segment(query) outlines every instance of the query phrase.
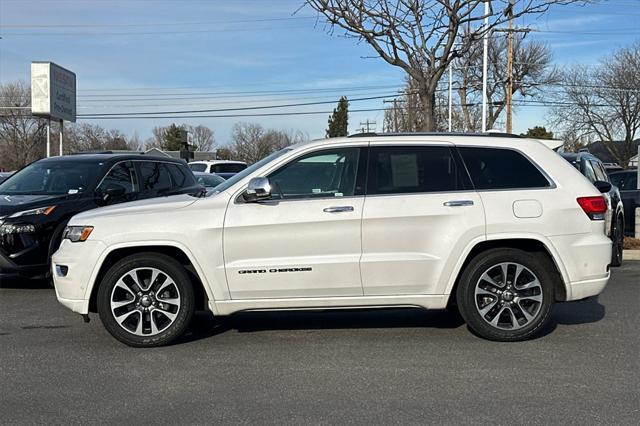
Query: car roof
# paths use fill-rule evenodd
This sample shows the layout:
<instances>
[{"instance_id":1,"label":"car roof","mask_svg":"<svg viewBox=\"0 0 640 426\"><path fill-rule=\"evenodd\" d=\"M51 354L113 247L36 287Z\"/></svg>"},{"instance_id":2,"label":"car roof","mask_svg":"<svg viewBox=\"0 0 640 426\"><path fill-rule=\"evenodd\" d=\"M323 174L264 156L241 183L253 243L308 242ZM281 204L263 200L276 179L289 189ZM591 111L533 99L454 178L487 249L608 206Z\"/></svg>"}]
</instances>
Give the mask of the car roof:
<instances>
[{"instance_id":1,"label":"car roof","mask_svg":"<svg viewBox=\"0 0 640 426\"><path fill-rule=\"evenodd\" d=\"M52 157L41 159L40 162L91 162L100 163L132 160L141 161L157 161L174 163L179 164L185 164L184 160L162 156L139 154L115 153L76 153L76 154Z\"/></svg>"},{"instance_id":2,"label":"car roof","mask_svg":"<svg viewBox=\"0 0 640 426\"><path fill-rule=\"evenodd\" d=\"M209 165L224 164L246 164L246 162L233 160L199 160L197 161L192 161L188 164L205 164Z\"/></svg>"},{"instance_id":3,"label":"car roof","mask_svg":"<svg viewBox=\"0 0 640 426\"><path fill-rule=\"evenodd\" d=\"M532 144L541 144L546 146L551 149L545 141L537 139L522 137L517 135L502 133L459 133L437 132L415 132L411 133L361 133L343 137L324 139L318 139L297 143L286 148L296 150L300 148L322 147L336 144L353 145L369 142L394 143L414 143L419 142L446 143L454 145L467 146L490 147L523 147Z\"/></svg>"},{"instance_id":4,"label":"car roof","mask_svg":"<svg viewBox=\"0 0 640 426\"><path fill-rule=\"evenodd\" d=\"M570 152L566 152L560 153L561 156L569 161L579 161L584 158L592 160L595 160L599 162L602 162L599 158L589 152L585 151L581 151L583 152L572 153Z\"/></svg>"}]
</instances>

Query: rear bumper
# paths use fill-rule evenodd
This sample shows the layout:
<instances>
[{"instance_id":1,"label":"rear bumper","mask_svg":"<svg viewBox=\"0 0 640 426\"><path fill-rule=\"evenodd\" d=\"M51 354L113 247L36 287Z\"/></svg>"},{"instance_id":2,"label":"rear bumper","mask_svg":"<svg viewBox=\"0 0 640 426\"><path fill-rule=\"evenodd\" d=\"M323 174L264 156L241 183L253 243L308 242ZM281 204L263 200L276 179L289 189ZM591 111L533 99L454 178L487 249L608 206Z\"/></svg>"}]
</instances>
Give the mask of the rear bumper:
<instances>
[{"instance_id":1,"label":"rear bumper","mask_svg":"<svg viewBox=\"0 0 640 426\"><path fill-rule=\"evenodd\" d=\"M609 267L611 262L612 250L612 241L603 233L594 232L587 234L569 235L549 237L558 253L566 272L565 279L566 301L578 300L600 294L604 289L610 277Z\"/></svg>"},{"instance_id":2,"label":"rear bumper","mask_svg":"<svg viewBox=\"0 0 640 426\"><path fill-rule=\"evenodd\" d=\"M570 291L567 295L567 301L580 300L589 297L599 295L603 291L607 284L610 277L610 272L608 272L605 277L589 280L575 282L569 283Z\"/></svg>"}]
</instances>

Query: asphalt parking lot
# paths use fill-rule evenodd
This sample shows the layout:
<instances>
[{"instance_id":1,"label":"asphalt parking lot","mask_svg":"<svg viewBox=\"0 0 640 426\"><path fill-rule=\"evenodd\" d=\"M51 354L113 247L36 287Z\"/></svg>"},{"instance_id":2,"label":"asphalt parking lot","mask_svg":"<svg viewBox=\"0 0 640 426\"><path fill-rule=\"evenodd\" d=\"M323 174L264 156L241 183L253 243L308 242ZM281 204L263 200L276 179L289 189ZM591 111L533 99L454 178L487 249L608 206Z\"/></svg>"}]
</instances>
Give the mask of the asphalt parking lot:
<instances>
[{"instance_id":1,"label":"asphalt parking lot","mask_svg":"<svg viewBox=\"0 0 640 426\"><path fill-rule=\"evenodd\" d=\"M95 314L89 325L57 303L52 289L27 283L3 282L0 286L0 423L250 423L391 423L396 424L419 423L636 424L640 423L640 262L627 262L615 271L607 289L599 298L556 305L551 326L535 341L507 344L484 341L471 334L455 313L405 309L279 313L246 313L219 320L199 313L188 336L172 347L140 350L126 347L109 336Z\"/></svg>"}]
</instances>

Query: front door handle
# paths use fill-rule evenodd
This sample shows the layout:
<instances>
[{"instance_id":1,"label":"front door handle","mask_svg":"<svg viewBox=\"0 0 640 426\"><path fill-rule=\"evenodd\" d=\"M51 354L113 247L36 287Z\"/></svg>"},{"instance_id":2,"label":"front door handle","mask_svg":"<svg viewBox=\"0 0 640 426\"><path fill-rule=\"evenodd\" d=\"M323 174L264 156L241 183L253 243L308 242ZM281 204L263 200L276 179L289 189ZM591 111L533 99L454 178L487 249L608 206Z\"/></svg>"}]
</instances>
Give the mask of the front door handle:
<instances>
[{"instance_id":1,"label":"front door handle","mask_svg":"<svg viewBox=\"0 0 640 426\"><path fill-rule=\"evenodd\" d=\"M444 206L453 207L466 206L470 206L475 204L472 200L451 200L453 201L448 201L443 203Z\"/></svg>"},{"instance_id":2,"label":"front door handle","mask_svg":"<svg viewBox=\"0 0 640 426\"><path fill-rule=\"evenodd\" d=\"M336 206L334 207L328 207L323 209L323 211L329 213L350 212L354 211L354 207L352 206Z\"/></svg>"}]
</instances>

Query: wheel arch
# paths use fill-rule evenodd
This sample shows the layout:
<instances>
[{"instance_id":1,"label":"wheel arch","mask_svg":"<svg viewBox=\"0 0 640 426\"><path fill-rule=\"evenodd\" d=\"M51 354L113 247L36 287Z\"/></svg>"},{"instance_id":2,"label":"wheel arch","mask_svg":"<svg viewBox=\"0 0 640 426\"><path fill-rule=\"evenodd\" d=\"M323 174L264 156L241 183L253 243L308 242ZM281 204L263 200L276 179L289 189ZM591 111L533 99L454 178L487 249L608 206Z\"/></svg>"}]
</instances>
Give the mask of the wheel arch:
<instances>
[{"instance_id":1,"label":"wheel arch","mask_svg":"<svg viewBox=\"0 0 640 426\"><path fill-rule=\"evenodd\" d=\"M447 290L448 300L448 306L455 304L456 292L459 281L466 267L474 258L490 249L501 248L512 248L522 250L528 252L539 252L543 253L551 260L558 278L555 283L555 300L559 301L563 301L567 299L567 284L569 281L568 276L563 264L554 248L549 242L538 236L507 236L490 238L476 243L467 248L449 283Z\"/></svg>"},{"instance_id":2,"label":"wheel arch","mask_svg":"<svg viewBox=\"0 0 640 426\"><path fill-rule=\"evenodd\" d=\"M203 279L204 275L202 271L190 253L182 247L169 243L156 243L150 244L136 244L112 247L104 253L99 263L94 270L90 281L89 312L97 312L97 295L100 281L109 269L120 260L133 254L144 253L156 253L166 255L175 259L183 265L190 277L196 299L196 309L208 309L208 301L214 300L209 287Z\"/></svg>"}]
</instances>

